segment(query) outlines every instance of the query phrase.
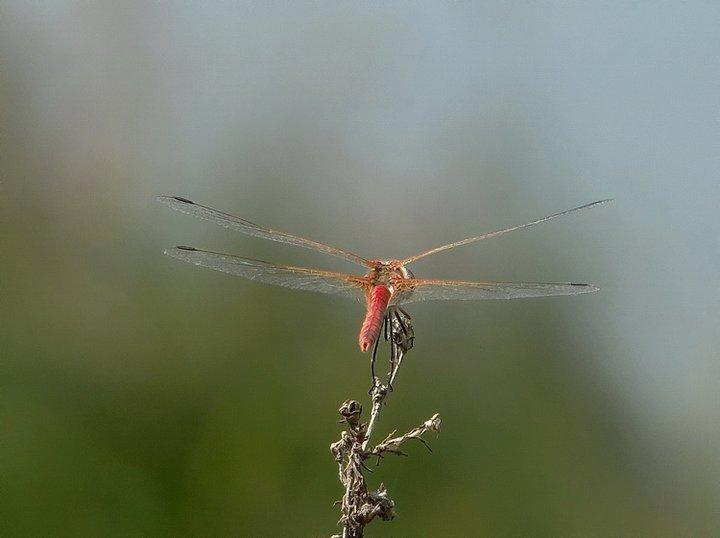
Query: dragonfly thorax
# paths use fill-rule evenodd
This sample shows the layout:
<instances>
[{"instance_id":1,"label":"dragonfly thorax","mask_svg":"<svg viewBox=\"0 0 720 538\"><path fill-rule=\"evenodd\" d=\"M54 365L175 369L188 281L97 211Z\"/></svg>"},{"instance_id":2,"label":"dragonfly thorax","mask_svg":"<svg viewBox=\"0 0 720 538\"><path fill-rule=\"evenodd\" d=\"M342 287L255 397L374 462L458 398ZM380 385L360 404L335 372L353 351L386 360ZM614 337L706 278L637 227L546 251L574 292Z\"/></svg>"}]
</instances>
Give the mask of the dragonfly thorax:
<instances>
[{"instance_id":1,"label":"dragonfly thorax","mask_svg":"<svg viewBox=\"0 0 720 538\"><path fill-rule=\"evenodd\" d=\"M395 281L413 278L414 276L411 271L404 266L399 260L389 260L387 261L376 261L371 271L365 276L370 279L372 285L383 285L389 288L391 292L395 292Z\"/></svg>"}]
</instances>

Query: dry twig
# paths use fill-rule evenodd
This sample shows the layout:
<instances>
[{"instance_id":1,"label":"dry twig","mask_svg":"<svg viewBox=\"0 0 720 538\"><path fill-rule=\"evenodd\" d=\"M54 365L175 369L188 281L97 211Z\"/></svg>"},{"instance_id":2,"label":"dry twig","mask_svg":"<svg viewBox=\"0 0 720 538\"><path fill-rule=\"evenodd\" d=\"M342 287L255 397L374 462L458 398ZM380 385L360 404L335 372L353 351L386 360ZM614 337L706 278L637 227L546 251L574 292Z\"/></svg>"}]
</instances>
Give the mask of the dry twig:
<instances>
[{"instance_id":1,"label":"dry twig","mask_svg":"<svg viewBox=\"0 0 720 538\"><path fill-rule=\"evenodd\" d=\"M398 437L394 437L396 429L371 450L367 448L383 407L392 388L404 356L414 344L414 333L408 314L400 309L391 308L385 318L384 337L390 344L390 371L385 384L374 375L374 366L377 344L373 353L373 386L370 392L372 404L370 420L367 425L361 422L362 406L357 400L346 400L338 410L347 428L342 432L340 440L330 445L330 449L339 467L339 478L346 490L341 501L341 517L338 523L343 525L342 538L358 538L363 536L365 526L377 517L384 520L392 520L395 515L395 505L382 482L376 490L368 490L363 471L371 471L365 464L365 460L373 456L378 457L378 463L385 454L407 455L399 449L408 440L417 439L430 449L422 435L429 431L440 432L441 417L436 413L421 425Z\"/></svg>"}]
</instances>

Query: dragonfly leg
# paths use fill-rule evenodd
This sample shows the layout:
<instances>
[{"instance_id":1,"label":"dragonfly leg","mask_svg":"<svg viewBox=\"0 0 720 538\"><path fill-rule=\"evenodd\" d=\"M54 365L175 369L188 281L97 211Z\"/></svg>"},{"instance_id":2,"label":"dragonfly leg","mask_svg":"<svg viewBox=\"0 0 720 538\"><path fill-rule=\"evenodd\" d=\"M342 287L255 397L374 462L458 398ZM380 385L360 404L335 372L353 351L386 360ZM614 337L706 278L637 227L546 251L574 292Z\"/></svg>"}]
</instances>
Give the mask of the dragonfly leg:
<instances>
[{"instance_id":1,"label":"dragonfly leg","mask_svg":"<svg viewBox=\"0 0 720 538\"><path fill-rule=\"evenodd\" d=\"M375 373L375 365L379 343L380 338L379 334L375 342L371 358L371 362L370 366L371 372L371 381L372 385L367 394L372 394L373 390L377 383L377 379Z\"/></svg>"},{"instance_id":2,"label":"dragonfly leg","mask_svg":"<svg viewBox=\"0 0 720 538\"><path fill-rule=\"evenodd\" d=\"M396 368L395 364L397 355L397 345L395 341L393 332L394 328L393 323L391 316L397 316L397 312L394 310L387 316L388 324L390 327L390 371L388 377L388 387L389 391L393 391L391 380L393 379L394 375L393 375Z\"/></svg>"},{"instance_id":3,"label":"dragonfly leg","mask_svg":"<svg viewBox=\"0 0 720 538\"><path fill-rule=\"evenodd\" d=\"M394 314L397 321L399 325L402 330L403 334L407 339L408 335L408 331L402 317L395 310ZM405 311L400 308L400 310L409 320L409 317Z\"/></svg>"}]
</instances>

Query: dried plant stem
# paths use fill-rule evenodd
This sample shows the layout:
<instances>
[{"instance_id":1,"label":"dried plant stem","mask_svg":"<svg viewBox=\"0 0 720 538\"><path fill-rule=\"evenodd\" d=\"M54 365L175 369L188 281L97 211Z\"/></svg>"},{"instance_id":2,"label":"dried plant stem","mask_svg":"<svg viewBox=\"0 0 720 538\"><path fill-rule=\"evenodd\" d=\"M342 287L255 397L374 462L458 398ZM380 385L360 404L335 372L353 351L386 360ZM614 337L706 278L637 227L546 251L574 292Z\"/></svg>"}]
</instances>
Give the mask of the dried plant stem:
<instances>
[{"instance_id":1,"label":"dried plant stem","mask_svg":"<svg viewBox=\"0 0 720 538\"><path fill-rule=\"evenodd\" d=\"M373 389L371 394L372 396L372 405L370 421L367 426L367 430L365 434L365 439L362 444L362 450L366 449L374 430L380 415L380 412L384 404L388 394L388 390L384 385L377 383Z\"/></svg>"},{"instance_id":2,"label":"dried plant stem","mask_svg":"<svg viewBox=\"0 0 720 538\"><path fill-rule=\"evenodd\" d=\"M404 356L404 352L400 351L393 369L390 373L389 377L388 386L384 385L376 377L374 386L371 392L371 399L372 403L371 416L367 428L365 440L361 448L366 449L374 430L378 420L383 406L390 392L389 388L394 386L395 380Z\"/></svg>"},{"instance_id":3,"label":"dried plant stem","mask_svg":"<svg viewBox=\"0 0 720 538\"><path fill-rule=\"evenodd\" d=\"M378 422L380 414L395 380L405 354L413 345L414 335L408 314L391 309L385 320L385 340L390 342L391 350L390 369L386 385L378 377L373 377L373 387L370 392L372 403L369 424L365 424L360 421L362 406L357 400L346 400L338 411L347 427L340 439L329 447L339 466L339 478L345 489L341 504L341 517L339 523L343 525L343 538L361 538L368 523L377 517L387 521L395 518L394 501L390 499L382 482L376 490L368 490L364 474L365 470L371 471L364 462L371 457L377 457L378 461L387 454L405 455L400 448L407 440L416 439L429 448L422 435L428 431L439 432L441 421L437 413L421 425L395 438L396 429L372 449L368 449L370 440Z\"/></svg>"}]
</instances>

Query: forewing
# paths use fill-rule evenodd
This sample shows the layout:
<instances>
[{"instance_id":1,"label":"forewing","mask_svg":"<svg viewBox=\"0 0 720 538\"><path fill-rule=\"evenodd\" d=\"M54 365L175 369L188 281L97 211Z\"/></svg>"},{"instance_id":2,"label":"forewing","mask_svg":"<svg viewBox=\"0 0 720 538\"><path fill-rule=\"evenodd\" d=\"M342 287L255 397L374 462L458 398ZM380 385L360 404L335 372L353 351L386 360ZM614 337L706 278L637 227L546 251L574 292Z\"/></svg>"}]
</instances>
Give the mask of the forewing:
<instances>
[{"instance_id":1,"label":"forewing","mask_svg":"<svg viewBox=\"0 0 720 538\"><path fill-rule=\"evenodd\" d=\"M168 196L158 196L156 200L167 205L173 209L214 223L229 229L252 236L297 246L343 258L349 261L368 267L372 266L371 262L349 251L331 246L312 240L292 235L281 231L273 230L212 208L201 205L184 198Z\"/></svg>"},{"instance_id":2,"label":"forewing","mask_svg":"<svg viewBox=\"0 0 720 538\"><path fill-rule=\"evenodd\" d=\"M590 284L570 283L501 282L477 282L425 279L406 279L398 283L395 304L404 304L421 301L432 300L480 300L526 298L583 294L596 291L600 288Z\"/></svg>"},{"instance_id":3,"label":"forewing","mask_svg":"<svg viewBox=\"0 0 720 538\"><path fill-rule=\"evenodd\" d=\"M278 265L267 262L226 254L200 250L190 247L179 246L164 251L167 255L192 264L205 267L229 274L246 278L252 280L293 289L305 290L354 298L363 298L366 284L364 277L354 275L304 268Z\"/></svg>"},{"instance_id":4,"label":"forewing","mask_svg":"<svg viewBox=\"0 0 720 538\"><path fill-rule=\"evenodd\" d=\"M528 223L468 238L431 249L406 258L401 261L404 265L425 257L434 254L453 248L478 241L502 235L520 229L529 227L552 220L558 217L562 216L612 201L611 199L606 199L587 204L547 216Z\"/></svg>"}]
</instances>

